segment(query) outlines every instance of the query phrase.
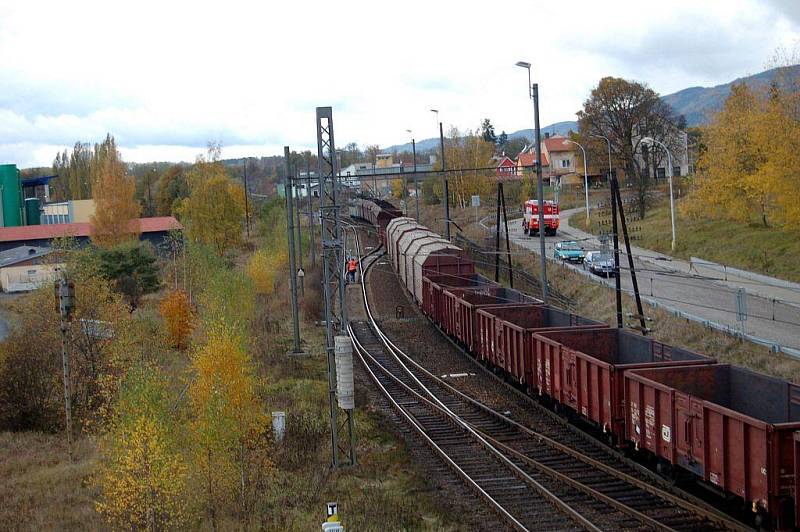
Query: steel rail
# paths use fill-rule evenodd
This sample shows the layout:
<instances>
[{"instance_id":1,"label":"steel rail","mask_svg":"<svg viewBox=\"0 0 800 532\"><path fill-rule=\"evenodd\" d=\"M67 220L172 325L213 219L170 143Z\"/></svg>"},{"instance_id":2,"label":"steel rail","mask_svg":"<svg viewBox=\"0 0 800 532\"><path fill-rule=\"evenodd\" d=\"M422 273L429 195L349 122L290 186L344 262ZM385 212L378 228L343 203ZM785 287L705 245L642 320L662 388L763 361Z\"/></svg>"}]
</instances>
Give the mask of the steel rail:
<instances>
[{"instance_id":1,"label":"steel rail","mask_svg":"<svg viewBox=\"0 0 800 532\"><path fill-rule=\"evenodd\" d=\"M701 506L606 464L515 421L472 398L430 372L406 354L389 339L378 326L368 304L365 286L365 269L361 267L362 292L367 313L377 333L395 356L404 358L437 384L466 401L553 448L571 456L594 468L599 470L683 509L732 530L751 530L751 529L716 510ZM549 473L544 468L557 475L562 474L500 442L476 427L469 425L484 438L491 440L511 454L535 467L540 466L541 472ZM614 501L614 505L623 505L631 515L648 525L660 529L669 529L641 512L618 501ZM420 386L445 408L444 404L414 376L402 361L398 361ZM580 482L569 479L595 494L599 498L610 504L608 496ZM514 392L521 394L518 390L509 386L494 375L486 371ZM472 357L467 357L483 369ZM526 394L524 399L531 400Z\"/></svg>"},{"instance_id":2,"label":"steel rail","mask_svg":"<svg viewBox=\"0 0 800 532\"><path fill-rule=\"evenodd\" d=\"M361 266L362 293L366 311L370 321L370 326L406 374L414 380L438 405L413 390L401 381L366 351L367 356L384 372L426 403L434 406L444 414L450 422L470 435L490 453L506 465L513 473L550 502L554 506L578 524L593 532L598 532L602 530L536 480L485 439L483 435L444 404L428 387L423 384L403 362L396 352L397 348L388 338L379 327L372 313L367 299L365 283L366 273L381 255L364 267L363 261L359 259ZM500 514L509 519L513 527L522 526L522 530L528 530L504 508ZM357 338L350 325L348 330L355 346ZM503 508L498 501L492 499L491 504L496 507ZM358 250L360 247L357 232L353 228ZM473 478L467 482L472 485L477 485ZM484 498L491 496L481 489ZM458 468L461 474L466 475L462 468ZM404 417L411 416L406 411ZM392 400L399 408L403 407ZM387 393L386 389L381 385L382 390ZM448 458L448 463L455 462ZM374 250L366 256L374 254ZM363 361L363 357L359 353L359 357ZM425 438L432 443L431 438ZM438 451L442 450L437 446Z\"/></svg>"}]
</instances>

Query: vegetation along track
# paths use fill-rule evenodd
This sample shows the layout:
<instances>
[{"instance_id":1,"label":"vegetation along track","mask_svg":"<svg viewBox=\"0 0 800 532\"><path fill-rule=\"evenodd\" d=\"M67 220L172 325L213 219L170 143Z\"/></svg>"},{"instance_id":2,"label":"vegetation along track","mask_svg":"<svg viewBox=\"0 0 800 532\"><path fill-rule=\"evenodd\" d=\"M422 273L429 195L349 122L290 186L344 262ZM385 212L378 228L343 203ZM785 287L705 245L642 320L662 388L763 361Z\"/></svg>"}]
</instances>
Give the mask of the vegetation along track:
<instances>
[{"instance_id":1,"label":"vegetation along track","mask_svg":"<svg viewBox=\"0 0 800 532\"><path fill-rule=\"evenodd\" d=\"M368 321L351 323L350 331L358 357L378 387L405 420L434 451L492 508L513 527L522 530L586 529L597 530L702 530L742 529L741 525L703 507L697 506L657 487L638 477L635 471L625 471L602 450L575 441L574 434L564 428L559 437L534 431L465 395L426 370L397 347L383 332L371 313L364 282L368 271L377 256L374 249L362 263L362 290Z\"/></svg>"}]
</instances>

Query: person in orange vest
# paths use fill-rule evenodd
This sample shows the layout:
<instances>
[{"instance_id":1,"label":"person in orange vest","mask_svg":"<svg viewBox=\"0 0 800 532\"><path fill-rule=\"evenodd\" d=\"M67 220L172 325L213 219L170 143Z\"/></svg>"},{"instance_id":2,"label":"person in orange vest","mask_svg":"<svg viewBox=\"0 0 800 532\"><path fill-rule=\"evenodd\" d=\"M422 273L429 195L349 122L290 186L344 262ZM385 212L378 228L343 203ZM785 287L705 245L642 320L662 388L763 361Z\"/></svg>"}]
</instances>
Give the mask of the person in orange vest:
<instances>
[{"instance_id":1,"label":"person in orange vest","mask_svg":"<svg viewBox=\"0 0 800 532\"><path fill-rule=\"evenodd\" d=\"M351 257L347 263L347 268L348 282L355 282L355 278L357 267L357 263L356 259Z\"/></svg>"}]
</instances>

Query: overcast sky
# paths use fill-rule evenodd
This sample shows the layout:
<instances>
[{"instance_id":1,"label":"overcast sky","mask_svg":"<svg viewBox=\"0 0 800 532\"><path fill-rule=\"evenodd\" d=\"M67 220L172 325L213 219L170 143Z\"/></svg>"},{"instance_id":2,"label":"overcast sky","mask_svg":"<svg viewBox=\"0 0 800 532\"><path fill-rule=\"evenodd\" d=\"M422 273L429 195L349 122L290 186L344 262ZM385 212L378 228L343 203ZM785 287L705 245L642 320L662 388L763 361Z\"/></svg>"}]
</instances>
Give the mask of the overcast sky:
<instances>
[{"instance_id":1,"label":"overcast sky","mask_svg":"<svg viewBox=\"0 0 800 532\"><path fill-rule=\"evenodd\" d=\"M408 128L418 140L438 134L432 108L439 109L443 123L476 129L483 117L491 118L498 133L532 127L532 113L525 71L513 65L518 59L533 63L534 78L540 85L542 124L571 119L599 78L609 75L644 81L663 95L694 85L712 86L763 70L779 47L797 51L800 40L800 0L669 0L665 2L570 0L482 2L319 2L159 1L112 2L0 0L0 160L21 166L50 165L56 151L80 141L97 142L108 132L115 135L127 161L192 160L212 138L224 143L223 157L279 155L284 145L315 150L315 106L333 105L336 145L377 143L384 146L409 141Z\"/></svg>"}]
</instances>

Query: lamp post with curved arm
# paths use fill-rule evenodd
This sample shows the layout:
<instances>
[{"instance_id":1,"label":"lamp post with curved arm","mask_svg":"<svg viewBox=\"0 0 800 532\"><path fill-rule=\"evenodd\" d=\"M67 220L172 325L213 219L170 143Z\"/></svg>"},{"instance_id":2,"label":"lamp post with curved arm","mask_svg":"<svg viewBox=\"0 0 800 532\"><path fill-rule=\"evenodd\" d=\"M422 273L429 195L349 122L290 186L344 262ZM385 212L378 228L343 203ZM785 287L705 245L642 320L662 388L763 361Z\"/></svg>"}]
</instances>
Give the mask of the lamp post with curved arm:
<instances>
[{"instance_id":1,"label":"lamp post with curved arm","mask_svg":"<svg viewBox=\"0 0 800 532\"><path fill-rule=\"evenodd\" d=\"M670 201L671 221L671 229L672 235L671 250L675 252L676 244L676 236L675 213L674 205L673 184L673 171L671 154L666 145L661 142L650 137L643 137L641 142L651 142L660 146L667 153L668 161Z\"/></svg>"},{"instance_id":2,"label":"lamp post with curved arm","mask_svg":"<svg viewBox=\"0 0 800 532\"><path fill-rule=\"evenodd\" d=\"M584 170L585 196L585 200L586 218L587 228L589 227L590 221L589 199L588 192L588 181L587 162L587 158L585 150L583 146L577 142L566 138L566 142L574 144L580 148L583 154Z\"/></svg>"}]
</instances>

